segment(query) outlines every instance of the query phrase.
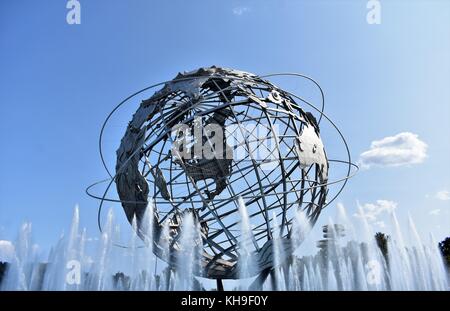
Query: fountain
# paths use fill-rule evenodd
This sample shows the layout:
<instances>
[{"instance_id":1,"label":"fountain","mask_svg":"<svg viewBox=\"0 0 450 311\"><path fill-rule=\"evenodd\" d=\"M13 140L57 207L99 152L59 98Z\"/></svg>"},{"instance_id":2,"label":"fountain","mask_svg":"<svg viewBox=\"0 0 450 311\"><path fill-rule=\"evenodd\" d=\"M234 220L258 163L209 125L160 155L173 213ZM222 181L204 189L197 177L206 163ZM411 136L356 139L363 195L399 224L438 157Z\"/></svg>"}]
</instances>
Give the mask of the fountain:
<instances>
[{"instance_id":1,"label":"fountain","mask_svg":"<svg viewBox=\"0 0 450 311\"><path fill-rule=\"evenodd\" d=\"M170 240L170 225L166 223L160 235L158 244L168 256L171 242L180 250L175 270L168 264L157 259L152 250L154 246L151 234L152 222L152 204L149 204L140 230L145 230L149 240L143 242L139 239L137 225L135 220L126 246L117 244L121 234L111 209L108 213L106 225L98 241L88 241L86 229L80 229L79 209L75 208L70 229L67 235L63 235L49 253L47 261L41 262L36 246L31 242L31 224L26 223L20 228L17 240L14 244L13 256L0 282L0 290L194 290L205 290L205 285L196 275L201 267L202 244L199 225L192 212L183 213L182 234L177 240ZM392 236L387 239L387 254L383 254L375 239L371 225L362 218L364 230L358 236L352 223L347 217L343 205L338 205L337 225L331 218L323 229L324 239L318 242L319 250L316 255L299 257L297 251L286 261L280 262L279 227L276 215L272 215L273 244L276 267L262 286L263 290L321 291L326 290L428 290L449 290L448 275L434 237L423 240L410 216L407 231L412 238L407 242L395 214L392 214ZM255 260L248 249L253 249L253 235L245 204L239 199L241 221L239 277L237 289L246 290L253 281ZM292 233L293 241L302 242L311 228L305 215L300 211L295 215Z\"/></svg>"},{"instance_id":2,"label":"fountain","mask_svg":"<svg viewBox=\"0 0 450 311\"><path fill-rule=\"evenodd\" d=\"M239 208L239 214L241 218L240 224L241 222L240 231L241 231L239 247L239 259L238 263L239 267L239 279L241 280L239 288L241 290L247 290L251 284L251 280L248 279L252 277L256 274L255 268L257 264L257 260L251 251L253 248L252 244L256 243L254 238L252 229L246 206L242 198L238 198Z\"/></svg>"}]
</instances>

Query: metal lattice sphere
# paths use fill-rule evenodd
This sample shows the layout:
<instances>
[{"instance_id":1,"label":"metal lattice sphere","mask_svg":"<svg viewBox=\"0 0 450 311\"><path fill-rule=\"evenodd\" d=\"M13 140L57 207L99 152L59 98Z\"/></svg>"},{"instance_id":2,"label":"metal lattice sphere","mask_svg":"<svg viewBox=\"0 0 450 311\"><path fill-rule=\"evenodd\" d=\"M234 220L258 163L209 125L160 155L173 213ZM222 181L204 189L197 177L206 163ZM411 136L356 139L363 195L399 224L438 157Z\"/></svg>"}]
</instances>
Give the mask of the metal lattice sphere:
<instances>
[{"instance_id":1,"label":"metal lattice sphere","mask_svg":"<svg viewBox=\"0 0 450 311\"><path fill-rule=\"evenodd\" d=\"M177 242L180 238L183 215L187 211L191 212L202 236L198 242L203 249L199 274L211 278L237 278L242 234L240 209L244 208L249 220L252 232L252 239L249 250L257 263L255 274L274 265L272 250L273 239L278 238L284 251L288 252L295 247L291 242L294 214L302 209L310 221L315 222L324 206L327 195L328 170L329 166L316 117L304 110L291 94L255 75L240 71L214 67L209 67L178 75L175 79L167 83L151 97L143 101L130 122L117 153L115 182L122 205L130 223L135 216L139 227L142 222L144 212L149 202L154 203L153 220L154 253L170 262L179 250ZM170 256L164 255L160 244L164 224L169 227Z\"/></svg>"}]
</instances>

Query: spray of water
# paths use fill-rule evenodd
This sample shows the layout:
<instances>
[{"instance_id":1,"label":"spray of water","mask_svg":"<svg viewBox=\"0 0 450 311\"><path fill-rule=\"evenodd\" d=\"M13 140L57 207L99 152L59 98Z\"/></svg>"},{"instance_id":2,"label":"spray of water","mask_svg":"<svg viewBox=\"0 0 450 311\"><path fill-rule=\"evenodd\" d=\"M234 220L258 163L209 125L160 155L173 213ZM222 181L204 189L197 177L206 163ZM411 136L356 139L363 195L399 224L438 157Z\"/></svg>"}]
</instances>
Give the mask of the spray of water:
<instances>
[{"instance_id":1,"label":"spray of water","mask_svg":"<svg viewBox=\"0 0 450 311\"><path fill-rule=\"evenodd\" d=\"M17 239L14 244L14 252L6 274L0 282L0 290L201 290L200 282L194 276L201 270L202 241L199 223L190 211L182 214L180 235L172 235L169 221L164 222L158 236L154 236L154 207L150 202L139 227L134 219L125 248L116 245L123 233L115 221L112 210L108 212L103 232L98 239L89 238L85 229L80 229L80 218L79 209L75 208L68 234L62 235L45 260L40 257L31 237L31 224L27 223L21 226ZM287 261L277 218L273 213L271 220L272 236L271 243L275 268L262 286L263 289L312 291L317 290L449 290L448 275L435 239L421 237L411 216L406 230L402 230L394 212L392 216L391 227L393 233L387 241L387 253L383 253L374 238L374 231L369 223L362 217L362 231L357 234L342 205L338 205L336 221L329 219L324 243L316 255L300 257L298 251ZM240 225L238 269L241 280L236 288L247 290L257 262L253 254L256 248L251 225L245 203L239 199ZM312 229L303 211L298 211L294 218L290 235L294 250L301 243ZM175 269L159 259L159 267L154 253L155 247L159 247L158 252L167 261L171 258L170 245L179 250ZM346 239L341 237L341 226L345 228ZM155 238L159 243L152 243Z\"/></svg>"},{"instance_id":2,"label":"spray of water","mask_svg":"<svg viewBox=\"0 0 450 311\"><path fill-rule=\"evenodd\" d=\"M239 205L240 225L238 268L239 270L239 278L242 280L239 285L240 290L247 290L251 284L252 278L256 273L255 269L257 262L253 250L255 249L254 245L255 241L246 206L242 198L240 196L238 200Z\"/></svg>"}]
</instances>

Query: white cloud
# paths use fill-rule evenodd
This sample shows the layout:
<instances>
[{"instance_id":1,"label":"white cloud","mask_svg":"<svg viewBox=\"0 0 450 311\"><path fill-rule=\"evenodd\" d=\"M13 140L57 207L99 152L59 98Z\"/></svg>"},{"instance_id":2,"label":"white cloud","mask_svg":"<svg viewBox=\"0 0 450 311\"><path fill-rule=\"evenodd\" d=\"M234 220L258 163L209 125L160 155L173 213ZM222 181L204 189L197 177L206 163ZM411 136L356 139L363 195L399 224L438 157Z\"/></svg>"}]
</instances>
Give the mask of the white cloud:
<instances>
[{"instance_id":1,"label":"white cloud","mask_svg":"<svg viewBox=\"0 0 450 311\"><path fill-rule=\"evenodd\" d=\"M245 13L247 13L250 9L247 7L237 7L233 8L233 14L236 15L240 16L244 14Z\"/></svg>"},{"instance_id":2,"label":"white cloud","mask_svg":"<svg viewBox=\"0 0 450 311\"><path fill-rule=\"evenodd\" d=\"M373 141L371 144L370 149L362 153L359 160L361 167L367 169L373 166L390 167L394 167L422 163L427 156L427 144L418 138L418 135L408 132L404 132L393 136L386 137L380 140Z\"/></svg>"},{"instance_id":3,"label":"white cloud","mask_svg":"<svg viewBox=\"0 0 450 311\"><path fill-rule=\"evenodd\" d=\"M378 200L374 203L367 203L362 205L358 203L359 212L354 214L355 217L364 218L368 221L372 223L381 227L384 227L384 222L377 219L383 213L390 213L394 211L397 207L397 203L392 201L386 200Z\"/></svg>"},{"instance_id":4,"label":"white cloud","mask_svg":"<svg viewBox=\"0 0 450 311\"><path fill-rule=\"evenodd\" d=\"M446 201L450 200L450 192L446 190L441 190L443 191L439 191L435 194L435 198L439 200Z\"/></svg>"},{"instance_id":5,"label":"white cloud","mask_svg":"<svg viewBox=\"0 0 450 311\"><path fill-rule=\"evenodd\" d=\"M432 210L428 213L431 215L432 215L436 216L440 214L440 209L436 209Z\"/></svg>"},{"instance_id":6,"label":"white cloud","mask_svg":"<svg viewBox=\"0 0 450 311\"><path fill-rule=\"evenodd\" d=\"M15 249L13 245L10 241L2 240L0 240L0 262L11 262L14 257Z\"/></svg>"}]
</instances>

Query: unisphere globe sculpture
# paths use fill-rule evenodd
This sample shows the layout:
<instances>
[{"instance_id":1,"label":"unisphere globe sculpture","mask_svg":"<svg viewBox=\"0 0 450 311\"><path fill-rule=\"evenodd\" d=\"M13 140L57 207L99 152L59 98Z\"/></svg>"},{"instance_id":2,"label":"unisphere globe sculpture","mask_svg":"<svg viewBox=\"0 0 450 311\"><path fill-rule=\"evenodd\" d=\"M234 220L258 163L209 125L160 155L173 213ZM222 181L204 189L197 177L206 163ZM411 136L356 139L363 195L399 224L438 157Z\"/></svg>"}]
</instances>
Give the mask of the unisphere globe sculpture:
<instances>
[{"instance_id":1,"label":"unisphere globe sculpture","mask_svg":"<svg viewBox=\"0 0 450 311\"><path fill-rule=\"evenodd\" d=\"M279 88L264 78L247 72L213 66L177 75L173 80L148 87L127 98L112 111L103 125L99 144L102 161L111 178L94 184L87 189L88 195L101 200L99 211L99 226L101 231L100 213L103 201L120 202L130 223L135 226L137 233L146 244L150 244L155 255L167 262L174 271L187 250L180 246L182 241L188 239L193 250L198 250L199 269L191 271L196 275L214 279L234 279L242 277L243 261L252 260L252 270L246 272L246 277L260 274L260 278L287 260L302 241L295 228L299 213L313 225L323 209L339 195L351 174L352 163L347 143L339 130L323 111L316 108L301 97ZM108 170L102 154L102 136L108 120L118 108L136 95L158 86L163 87L142 102L129 123L117 153L115 176ZM346 148L348 160L328 159L321 138L319 124L323 117L336 129ZM329 182L329 163L342 163L348 166L346 177ZM102 197L92 194L91 189L97 184L110 181ZM107 198L107 193L115 182L119 200ZM343 183L337 194L329 198L329 185ZM196 234L186 237L186 222L195 227ZM305 107L313 108L319 115L318 121ZM313 82L323 91L313 79L297 74L286 74L299 76Z\"/></svg>"},{"instance_id":2,"label":"unisphere globe sculpture","mask_svg":"<svg viewBox=\"0 0 450 311\"><path fill-rule=\"evenodd\" d=\"M131 120L117 152L116 179L117 190L129 222L135 217L139 226L142 221L145 209L150 199L154 202L155 237L159 235L164 221L170 221L173 252L177 251L176 241L181 233L183 214L187 210L193 213L195 222L199 224L203 246L202 270L200 274L210 278L237 278L240 238L240 204L244 203L253 230L252 252L257 259L258 266L257 273L274 265L271 244L276 231L285 249L293 247L290 243L294 214L298 209L303 209L311 222L315 222L323 207L327 196L328 164L326 153L320 137L320 131L316 118L310 113L305 111L288 93L255 75L240 71L214 67L209 67L178 75L175 79L167 83L149 99L143 101ZM199 142L203 143L203 153L193 154L194 145ZM215 130L205 133L200 132L209 125L215 125ZM275 225L274 217L278 218L278 229ZM195 137L196 129L202 134ZM214 147L209 148L214 137ZM155 249L158 255L157 241Z\"/></svg>"}]
</instances>

